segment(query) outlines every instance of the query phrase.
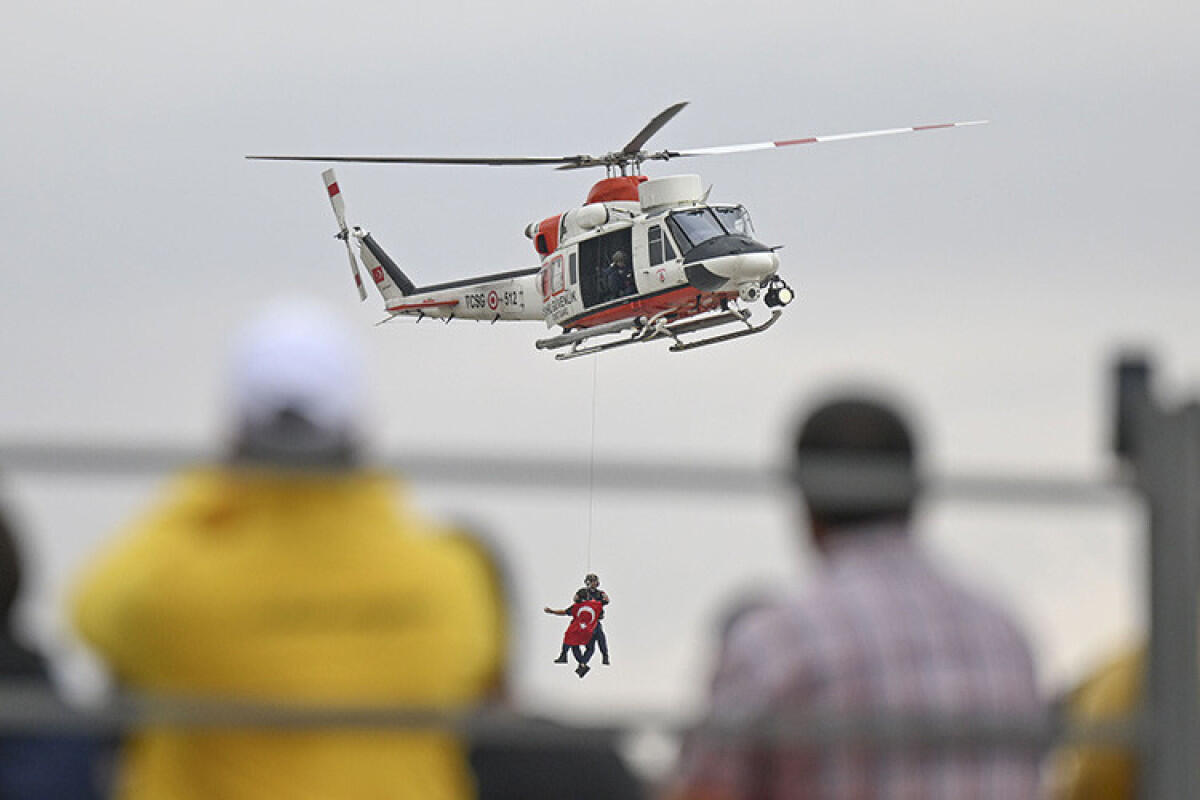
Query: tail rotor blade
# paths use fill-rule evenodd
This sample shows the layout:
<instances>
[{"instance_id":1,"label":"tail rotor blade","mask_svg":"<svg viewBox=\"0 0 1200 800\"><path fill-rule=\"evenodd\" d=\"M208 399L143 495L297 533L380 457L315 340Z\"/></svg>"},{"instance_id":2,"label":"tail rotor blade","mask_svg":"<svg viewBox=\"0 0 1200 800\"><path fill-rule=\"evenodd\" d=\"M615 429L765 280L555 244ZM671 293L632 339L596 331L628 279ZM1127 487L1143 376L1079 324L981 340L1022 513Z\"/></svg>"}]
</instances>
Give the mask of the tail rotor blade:
<instances>
[{"instance_id":1,"label":"tail rotor blade","mask_svg":"<svg viewBox=\"0 0 1200 800\"><path fill-rule=\"evenodd\" d=\"M362 280L358 262L348 238L342 240L345 242L351 270L361 302L367 299L367 294Z\"/></svg>"},{"instance_id":2,"label":"tail rotor blade","mask_svg":"<svg viewBox=\"0 0 1200 800\"><path fill-rule=\"evenodd\" d=\"M362 280L358 262L349 239L349 233L345 215L345 206L334 170L329 169L322 172L322 176L339 229L337 237L343 241L347 251L351 272L361 301L366 301L367 294Z\"/></svg>"},{"instance_id":3,"label":"tail rotor blade","mask_svg":"<svg viewBox=\"0 0 1200 800\"><path fill-rule=\"evenodd\" d=\"M340 231L344 232L348 230L345 217L345 205L337 181L336 175L333 169L328 169L322 172L322 176Z\"/></svg>"}]
</instances>

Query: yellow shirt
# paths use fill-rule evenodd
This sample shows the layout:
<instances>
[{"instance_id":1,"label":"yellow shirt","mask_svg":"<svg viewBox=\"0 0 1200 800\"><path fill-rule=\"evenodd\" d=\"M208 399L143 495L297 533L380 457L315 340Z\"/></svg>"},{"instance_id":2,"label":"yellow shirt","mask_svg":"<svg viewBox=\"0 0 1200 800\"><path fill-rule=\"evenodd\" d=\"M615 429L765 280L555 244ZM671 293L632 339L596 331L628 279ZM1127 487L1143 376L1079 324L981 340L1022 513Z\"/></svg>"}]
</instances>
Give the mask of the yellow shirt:
<instances>
[{"instance_id":1,"label":"yellow shirt","mask_svg":"<svg viewBox=\"0 0 1200 800\"><path fill-rule=\"evenodd\" d=\"M1057 800L1131 800L1135 797L1138 775L1137 760L1133 752L1119 747L1092 746L1063 749L1052 760L1051 781L1051 795ZM1067 702L1067 712L1071 719L1083 722L1118 721L1135 713L1140 707L1143 693L1144 649L1136 648L1121 654L1094 673L1072 692Z\"/></svg>"},{"instance_id":2,"label":"yellow shirt","mask_svg":"<svg viewBox=\"0 0 1200 800\"><path fill-rule=\"evenodd\" d=\"M474 702L494 679L503 655L498 603L487 562L465 540L447 536L415 516L398 514L389 481L364 473L319 477L213 470L183 477L166 504L140 523L93 568L74 600L77 629L104 657L122 682L133 690L237 700L345 706L434 705L448 708ZM459 742L444 734L387 730L155 729L140 731L125 750L119 792L124 799L235 798L463 798L474 790Z\"/></svg>"}]
</instances>

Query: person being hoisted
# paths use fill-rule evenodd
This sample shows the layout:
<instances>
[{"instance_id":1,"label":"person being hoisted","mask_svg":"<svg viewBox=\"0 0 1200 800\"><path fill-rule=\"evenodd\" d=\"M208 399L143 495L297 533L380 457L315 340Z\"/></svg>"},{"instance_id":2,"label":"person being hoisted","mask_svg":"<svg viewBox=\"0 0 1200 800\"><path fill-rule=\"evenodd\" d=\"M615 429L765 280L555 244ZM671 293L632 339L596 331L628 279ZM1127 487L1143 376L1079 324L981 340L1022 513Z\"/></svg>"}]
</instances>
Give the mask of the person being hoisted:
<instances>
[{"instance_id":1,"label":"person being hoisted","mask_svg":"<svg viewBox=\"0 0 1200 800\"><path fill-rule=\"evenodd\" d=\"M609 598L606 592L599 589L599 577L594 573L590 573L585 576L585 584L586 600L598 601L602 606L593 637L592 641L588 644L587 652L590 659L594 647L598 647L602 657L602 665L609 666L610 662L606 636L601 622L605 617L604 607L609 604Z\"/></svg>"},{"instance_id":2,"label":"person being hoisted","mask_svg":"<svg viewBox=\"0 0 1200 800\"><path fill-rule=\"evenodd\" d=\"M590 669L588 663L593 651L593 638L603 610L600 600L588 600L587 589L581 589L576 592L573 604L565 609L544 608L545 613L572 617L571 621L564 633L562 650L556 663L566 663L566 654L569 647L577 660L576 674L582 679Z\"/></svg>"}]
</instances>

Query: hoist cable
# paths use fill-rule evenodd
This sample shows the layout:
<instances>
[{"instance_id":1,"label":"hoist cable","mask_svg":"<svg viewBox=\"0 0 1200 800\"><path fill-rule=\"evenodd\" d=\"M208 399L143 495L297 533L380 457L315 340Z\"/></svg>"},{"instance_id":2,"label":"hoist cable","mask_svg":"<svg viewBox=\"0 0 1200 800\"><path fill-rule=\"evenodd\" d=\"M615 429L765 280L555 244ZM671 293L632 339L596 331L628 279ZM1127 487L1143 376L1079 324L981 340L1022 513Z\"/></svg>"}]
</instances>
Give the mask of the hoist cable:
<instances>
[{"instance_id":1,"label":"hoist cable","mask_svg":"<svg viewBox=\"0 0 1200 800\"><path fill-rule=\"evenodd\" d=\"M586 557L586 572L591 573L591 558L594 518L596 427L596 418L598 370L599 358L592 358L593 368L591 402L591 434L589 464L588 491L588 527Z\"/></svg>"}]
</instances>

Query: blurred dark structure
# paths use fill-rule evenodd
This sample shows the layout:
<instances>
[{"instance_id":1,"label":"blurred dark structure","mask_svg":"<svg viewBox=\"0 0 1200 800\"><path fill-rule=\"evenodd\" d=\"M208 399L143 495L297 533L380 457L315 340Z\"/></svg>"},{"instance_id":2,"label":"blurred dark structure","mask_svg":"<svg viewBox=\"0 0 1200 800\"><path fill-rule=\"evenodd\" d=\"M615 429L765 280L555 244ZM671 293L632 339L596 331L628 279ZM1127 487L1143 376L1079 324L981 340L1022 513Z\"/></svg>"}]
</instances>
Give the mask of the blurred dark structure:
<instances>
[{"instance_id":1,"label":"blurred dark structure","mask_svg":"<svg viewBox=\"0 0 1200 800\"><path fill-rule=\"evenodd\" d=\"M110 752L104 740L81 733L42 731L13 732L0 728L0 798L7 800L42 800L47 797L85 800L102 797ZM23 563L12 528L4 511L0 508L0 680L29 695L53 695L53 689L47 664L41 656L18 642L13 630L12 612L22 587Z\"/></svg>"},{"instance_id":2,"label":"blurred dark structure","mask_svg":"<svg viewBox=\"0 0 1200 800\"><path fill-rule=\"evenodd\" d=\"M1113 444L1148 506L1150 527L1149 556L1150 620L1149 641L1144 649L1119 655L1083 681L1066 703L1068 711L1076 722L1103 722L1115 719L1140 719L1140 748L1078 747L1059 755L1056 788L1062 798L1132 798L1193 798L1200 786L1200 655L1200 615L1196 606L1200 593L1200 402L1166 405L1154 393L1152 365L1143 354L1121 357L1114 370L1113 410L1114 414Z\"/></svg>"}]
</instances>

